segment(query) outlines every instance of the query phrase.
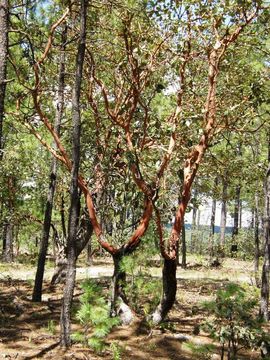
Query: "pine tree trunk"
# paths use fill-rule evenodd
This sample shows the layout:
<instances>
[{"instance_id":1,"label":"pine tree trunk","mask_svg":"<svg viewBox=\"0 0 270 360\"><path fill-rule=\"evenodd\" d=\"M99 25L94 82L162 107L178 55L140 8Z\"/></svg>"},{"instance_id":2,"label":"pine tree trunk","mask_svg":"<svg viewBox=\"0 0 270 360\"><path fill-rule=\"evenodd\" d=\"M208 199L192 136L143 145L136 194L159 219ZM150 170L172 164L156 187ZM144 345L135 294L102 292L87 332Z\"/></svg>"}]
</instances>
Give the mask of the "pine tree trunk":
<instances>
[{"instance_id":1,"label":"pine tree trunk","mask_svg":"<svg viewBox=\"0 0 270 360\"><path fill-rule=\"evenodd\" d=\"M84 213L81 217L81 221L77 235L75 245L75 247L76 261L80 255L85 248L87 244L91 243L91 238L93 231L93 227L90 220L89 215ZM51 285L54 285L61 282L65 281L67 274L67 270L68 262L66 257L65 256L64 258L62 253L61 256L57 259L56 263L56 267L53 276L52 275Z\"/></svg>"},{"instance_id":2,"label":"pine tree trunk","mask_svg":"<svg viewBox=\"0 0 270 360\"><path fill-rule=\"evenodd\" d=\"M72 120L73 124L72 145L72 160L71 183L70 189L71 203L69 213L68 235L67 242L67 274L63 297L60 322L61 330L61 346L68 347L71 345L71 308L75 286L76 270L76 243L79 215L79 208L80 195L78 189L78 179L80 159L80 147L81 125L80 100L83 66L85 53L86 31L87 0L80 0L80 35L76 59L75 79L72 97Z\"/></svg>"},{"instance_id":3,"label":"pine tree trunk","mask_svg":"<svg viewBox=\"0 0 270 360\"><path fill-rule=\"evenodd\" d=\"M227 213L227 191L228 185L226 177L225 179L224 177L223 182L222 198L221 211L220 230L220 244L223 252L224 252L225 240L226 229Z\"/></svg>"},{"instance_id":4,"label":"pine tree trunk","mask_svg":"<svg viewBox=\"0 0 270 360\"><path fill-rule=\"evenodd\" d=\"M238 234L239 230L239 223L240 205L240 196L241 188L239 184L236 188L235 193L235 197L234 214L234 223L232 235L234 239Z\"/></svg>"},{"instance_id":5,"label":"pine tree trunk","mask_svg":"<svg viewBox=\"0 0 270 360\"><path fill-rule=\"evenodd\" d=\"M166 316L173 306L176 298L177 285L176 274L177 265L176 260L170 260L164 259L162 278L163 280L163 289L162 298L160 303L153 314L151 315L151 319L154 324L159 324Z\"/></svg>"},{"instance_id":6,"label":"pine tree trunk","mask_svg":"<svg viewBox=\"0 0 270 360\"><path fill-rule=\"evenodd\" d=\"M3 258L3 262L5 262L9 263L13 261L13 225L12 220L10 220L5 224L4 235L5 237L3 241L4 245Z\"/></svg>"},{"instance_id":7,"label":"pine tree trunk","mask_svg":"<svg viewBox=\"0 0 270 360\"><path fill-rule=\"evenodd\" d=\"M196 220L198 208L196 203L197 201L198 193L197 189L195 189L193 198L194 198L193 206L192 211L192 218L191 229L190 248L190 252L192 253L196 251L196 234L195 236L197 229L196 224Z\"/></svg>"},{"instance_id":8,"label":"pine tree trunk","mask_svg":"<svg viewBox=\"0 0 270 360\"><path fill-rule=\"evenodd\" d=\"M215 225L216 206L216 200L214 197L212 200L211 216L210 223L209 243L209 250L210 260L210 264L212 263L212 259L214 255L214 243ZM217 177L215 180L215 186L217 186Z\"/></svg>"},{"instance_id":9,"label":"pine tree trunk","mask_svg":"<svg viewBox=\"0 0 270 360\"><path fill-rule=\"evenodd\" d=\"M264 236L264 261L262 271L261 298L260 303L260 313L264 320L269 321L269 283L270 261L270 136L269 134L268 145L268 167L264 187L265 197L264 216L263 220Z\"/></svg>"},{"instance_id":10,"label":"pine tree trunk","mask_svg":"<svg viewBox=\"0 0 270 360\"><path fill-rule=\"evenodd\" d=\"M6 87L7 64L8 44L8 0L0 0L0 162L3 157L3 149L4 145L3 140L3 131L4 111L4 107Z\"/></svg>"},{"instance_id":11,"label":"pine tree trunk","mask_svg":"<svg viewBox=\"0 0 270 360\"><path fill-rule=\"evenodd\" d=\"M258 278L259 270L259 266L260 250L259 231L259 225L258 206L259 206L258 201L258 195L259 194L255 193L255 198L254 217L254 249L255 247L254 256L254 269L256 285L259 287L259 276Z\"/></svg>"},{"instance_id":12,"label":"pine tree trunk","mask_svg":"<svg viewBox=\"0 0 270 360\"><path fill-rule=\"evenodd\" d=\"M52 161L50 177L50 181L48 190L45 210L43 228L42 235L40 245L38 261L34 287L32 297L32 301L40 302L42 298L42 289L46 258L49 241L50 230L51 226L51 221L54 197L55 190L56 186L57 168L57 160L54 156ZM65 45L67 37L67 27L65 24L62 34L62 41L60 59L59 73L58 84L58 97L55 124L55 131L59 137L61 123L63 114L64 104L64 97L65 75Z\"/></svg>"},{"instance_id":13,"label":"pine tree trunk","mask_svg":"<svg viewBox=\"0 0 270 360\"><path fill-rule=\"evenodd\" d=\"M238 255L237 254L237 247L236 238L239 232L239 224L240 206L240 195L241 189L240 185L238 185L235 190L234 209L234 224L232 234L232 240L233 244L231 248L231 257Z\"/></svg>"},{"instance_id":14,"label":"pine tree trunk","mask_svg":"<svg viewBox=\"0 0 270 360\"><path fill-rule=\"evenodd\" d=\"M14 254L13 253L13 248L14 238L13 234L14 222L15 196L16 190L16 180L15 176L8 176L6 180L8 190L7 215L4 221L4 228L3 251L3 261L8 263L13 261Z\"/></svg>"},{"instance_id":15,"label":"pine tree trunk","mask_svg":"<svg viewBox=\"0 0 270 360\"><path fill-rule=\"evenodd\" d=\"M3 155L4 142L3 133L3 125L5 113L4 110L6 87L7 66L8 44L8 14L9 10L8 5L8 0L0 0L0 161L2 161ZM1 224L3 229L3 242L2 249L3 261L9 262L12 261L13 252L11 250L13 249L9 246L12 242L12 224L5 218Z\"/></svg>"}]
</instances>

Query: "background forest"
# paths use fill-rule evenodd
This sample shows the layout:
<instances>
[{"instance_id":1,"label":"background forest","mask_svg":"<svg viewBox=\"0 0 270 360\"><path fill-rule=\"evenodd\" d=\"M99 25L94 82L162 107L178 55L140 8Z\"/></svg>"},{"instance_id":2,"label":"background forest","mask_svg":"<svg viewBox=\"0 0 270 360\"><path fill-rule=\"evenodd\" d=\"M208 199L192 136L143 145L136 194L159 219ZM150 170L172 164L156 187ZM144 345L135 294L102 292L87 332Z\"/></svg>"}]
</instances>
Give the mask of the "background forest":
<instances>
[{"instance_id":1,"label":"background forest","mask_svg":"<svg viewBox=\"0 0 270 360\"><path fill-rule=\"evenodd\" d=\"M262 355L267 357L269 349L266 329L269 318L270 211L269 32L269 5L267 1L239 0L172 1L160 0L91 0L70 1L0 0L0 229L2 271L8 271L18 264L35 266L35 276L28 289L31 293L31 306L46 302L42 297L45 291L60 292L60 345L68 349L74 341L86 345L101 354L104 350L106 337L114 327L138 322L150 332L170 325L164 321L176 302L180 308L177 287L179 266L184 270L197 265L222 271L227 262L247 261L251 266L251 283L248 288L242 283L221 283L211 290L212 299L203 308L216 316L212 322L194 326L193 334L206 331L218 346L219 359L238 359L239 349L261 349ZM87 268L103 262L111 267L113 272L110 283L101 276L94 281L76 281L76 266ZM208 346L192 348L195 358L210 358L212 349ZM201 223L206 201L211 204L210 224ZM115 359L121 359L120 346L113 342L110 351ZM54 268L50 281L44 280L45 264L47 269ZM12 278L1 279L4 290ZM73 332L72 323L80 324L81 328ZM83 294L73 302L77 290ZM56 326L50 319L50 330ZM229 215L234 224L228 224Z\"/></svg>"}]
</instances>

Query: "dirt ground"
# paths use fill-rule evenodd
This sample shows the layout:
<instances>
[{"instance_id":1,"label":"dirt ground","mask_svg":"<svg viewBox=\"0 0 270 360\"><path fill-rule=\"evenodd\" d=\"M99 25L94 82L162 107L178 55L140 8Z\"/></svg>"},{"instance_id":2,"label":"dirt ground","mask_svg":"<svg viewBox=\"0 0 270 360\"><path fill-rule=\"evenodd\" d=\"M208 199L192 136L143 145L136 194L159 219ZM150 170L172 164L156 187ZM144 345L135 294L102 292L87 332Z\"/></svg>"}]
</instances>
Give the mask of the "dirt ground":
<instances>
[{"instance_id":1,"label":"dirt ground","mask_svg":"<svg viewBox=\"0 0 270 360\"><path fill-rule=\"evenodd\" d=\"M137 360L154 359L189 360L196 359L219 359L217 347L216 354L200 357L191 352L187 344L191 343L196 345L211 344L212 340L204 333L197 334L198 325L207 317L201 306L202 301L212 299L216 290L230 280L237 280L252 283L252 264L231 259L224 263L222 269L209 269L201 264L190 264L187 270L178 269L178 287L177 302L169 317L168 326L150 330L144 327L140 318L130 327L119 326L114 329L107 339L109 349L110 344L116 344L121 354L121 359L139 359ZM40 304L31 302L31 297L34 274L34 269L15 264L10 267L2 267L0 273L0 359L74 359L120 359L113 356L112 350L107 350L98 356L91 350L75 343L70 350L65 351L59 347L59 323L62 289L61 284L50 288L48 280L45 282L43 300ZM96 278L102 278L109 283L109 277L112 272L112 265L108 264L97 264L90 269L79 268L78 275L78 283L86 276ZM248 360L260 358L258 352L244 352L238 358ZM154 276L160 276L160 268L150 269ZM77 286L75 300L79 298L80 288ZM46 276L47 280L51 274L51 269ZM73 330L77 326L74 321Z\"/></svg>"}]
</instances>

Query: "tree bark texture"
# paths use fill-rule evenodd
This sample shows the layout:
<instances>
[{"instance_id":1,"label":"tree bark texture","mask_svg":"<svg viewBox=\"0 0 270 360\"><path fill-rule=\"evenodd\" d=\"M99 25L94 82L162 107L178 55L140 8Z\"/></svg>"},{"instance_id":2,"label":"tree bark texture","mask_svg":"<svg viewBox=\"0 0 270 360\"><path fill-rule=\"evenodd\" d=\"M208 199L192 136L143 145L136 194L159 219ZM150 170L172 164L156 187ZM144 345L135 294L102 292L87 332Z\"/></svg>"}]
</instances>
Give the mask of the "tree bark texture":
<instances>
[{"instance_id":1,"label":"tree bark texture","mask_svg":"<svg viewBox=\"0 0 270 360\"><path fill-rule=\"evenodd\" d=\"M93 231L93 227L89 218L88 214L84 213L81 217L80 225L78 230L76 239L75 248L76 260L77 260L79 256L86 246L88 244L91 242L91 238ZM67 265L68 261L66 256L62 256L57 259L56 263L56 267L54 273L52 277L51 284L52 285L65 281L67 273Z\"/></svg>"},{"instance_id":2,"label":"tree bark texture","mask_svg":"<svg viewBox=\"0 0 270 360\"><path fill-rule=\"evenodd\" d=\"M50 230L51 226L51 221L54 197L55 190L56 186L57 170L57 159L53 156L51 166L50 179L45 210L43 227L41 240L40 245L38 261L32 298L32 301L39 302L42 298L42 289L46 258L49 241ZM60 136L60 130L64 107L64 98L65 76L65 45L67 37L67 27L65 24L62 33L62 41L60 59L59 69L58 86L58 94L56 114L55 123L55 130L58 136Z\"/></svg>"},{"instance_id":3,"label":"tree bark texture","mask_svg":"<svg viewBox=\"0 0 270 360\"><path fill-rule=\"evenodd\" d=\"M258 195L259 194L255 193L255 198L254 217L254 269L255 279L257 287L259 287L259 279L258 274L259 276L259 266L260 252L260 248L259 229L259 216L258 212L259 208L259 202Z\"/></svg>"},{"instance_id":4,"label":"tree bark texture","mask_svg":"<svg viewBox=\"0 0 270 360\"><path fill-rule=\"evenodd\" d=\"M235 191L235 196L234 213L234 223L232 235L233 239L238 235L239 229L239 224L240 206L240 197L241 189L240 185L237 185Z\"/></svg>"},{"instance_id":5,"label":"tree bark texture","mask_svg":"<svg viewBox=\"0 0 270 360\"><path fill-rule=\"evenodd\" d=\"M196 234L197 231L196 222L198 208L196 203L197 197L197 190L195 190L194 195L194 202L192 212L192 218L191 235L191 242L190 249L191 253L195 252L196 246L197 235Z\"/></svg>"},{"instance_id":6,"label":"tree bark texture","mask_svg":"<svg viewBox=\"0 0 270 360\"><path fill-rule=\"evenodd\" d=\"M155 325L156 324L160 323L166 316L173 306L176 298L177 284L176 275L177 263L176 259L164 259L162 278L163 289L161 301L155 311L151 316L151 319Z\"/></svg>"},{"instance_id":7,"label":"tree bark texture","mask_svg":"<svg viewBox=\"0 0 270 360\"><path fill-rule=\"evenodd\" d=\"M3 234L4 232L3 246L4 244L3 253L3 262L5 262L9 263L13 261L13 228L14 226L12 220L4 224L4 229Z\"/></svg>"},{"instance_id":8,"label":"tree bark texture","mask_svg":"<svg viewBox=\"0 0 270 360\"><path fill-rule=\"evenodd\" d=\"M211 213L210 225L209 240L209 246L210 264L212 261L212 259L214 255L214 243L215 225L216 207L216 200L213 196L212 202ZM215 188L217 185L217 177L215 180Z\"/></svg>"},{"instance_id":9,"label":"tree bark texture","mask_svg":"<svg viewBox=\"0 0 270 360\"><path fill-rule=\"evenodd\" d=\"M128 305L127 298L124 291L124 287L126 282L126 273L121 268L121 261L125 255L122 252L117 254L113 255L114 267L114 271L112 279L111 288L110 315L113 317L117 315L119 316L121 321L123 325L128 325L132 322L134 318L133 313Z\"/></svg>"},{"instance_id":10,"label":"tree bark texture","mask_svg":"<svg viewBox=\"0 0 270 360\"><path fill-rule=\"evenodd\" d=\"M225 243L226 225L227 217L227 191L228 185L226 177L224 177L223 180L222 199L221 210L220 229L220 244L222 248L223 249L224 249Z\"/></svg>"},{"instance_id":11,"label":"tree bark texture","mask_svg":"<svg viewBox=\"0 0 270 360\"><path fill-rule=\"evenodd\" d=\"M4 228L3 235L4 233L3 244L3 261L8 263L13 261L13 256L14 256L13 252L14 234L14 214L15 204L16 184L16 180L15 176L8 176L6 180L7 184L8 194L7 209L7 215L4 220Z\"/></svg>"},{"instance_id":12,"label":"tree bark texture","mask_svg":"<svg viewBox=\"0 0 270 360\"><path fill-rule=\"evenodd\" d=\"M76 62L75 77L72 98L72 120L73 124L72 147L72 159L71 182L70 190L71 200L69 215L67 246L67 274L63 297L60 322L61 330L61 345L68 348L71 344L71 308L75 284L76 272L76 242L78 225L79 209L79 197L78 184L80 157L81 116L80 107L80 100L82 76L83 66L85 54L86 30L87 0L81 0L80 5L80 34L78 47L77 51Z\"/></svg>"},{"instance_id":13,"label":"tree bark texture","mask_svg":"<svg viewBox=\"0 0 270 360\"><path fill-rule=\"evenodd\" d=\"M264 187L265 196L264 215L263 221L264 237L264 261L262 271L261 291L260 308L260 313L264 320L269 321L269 283L270 261L270 136L269 134L268 145L268 167Z\"/></svg>"},{"instance_id":14,"label":"tree bark texture","mask_svg":"<svg viewBox=\"0 0 270 360\"><path fill-rule=\"evenodd\" d=\"M182 244L182 252L181 267L184 269L186 269L187 265L187 252L186 239L186 235L185 224L183 224L182 229L182 233L181 231L182 237L181 236Z\"/></svg>"},{"instance_id":15,"label":"tree bark texture","mask_svg":"<svg viewBox=\"0 0 270 360\"><path fill-rule=\"evenodd\" d=\"M3 146L4 148L3 139L3 131L4 111L4 107L6 87L7 64L8 44L8 16L9 12L8 5L8 0L0 0L0 161L3 157Z\"/></svg>"}]
</instances>

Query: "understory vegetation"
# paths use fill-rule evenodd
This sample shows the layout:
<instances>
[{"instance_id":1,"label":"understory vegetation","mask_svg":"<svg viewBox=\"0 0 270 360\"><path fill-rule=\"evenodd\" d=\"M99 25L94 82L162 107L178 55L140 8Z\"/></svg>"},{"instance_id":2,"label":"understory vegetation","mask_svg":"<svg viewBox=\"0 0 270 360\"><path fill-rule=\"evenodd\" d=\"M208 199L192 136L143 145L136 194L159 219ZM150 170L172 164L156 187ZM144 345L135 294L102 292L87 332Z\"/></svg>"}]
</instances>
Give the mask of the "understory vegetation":
<instances>
[{"instance_id":1,"label":"understory vegetation","mask_svg":"<svg viewBox=\"0 0 270 360\"><path fill-rule=\"evenodd\" d=\"M270 8L267 0L0 0L0 325L0 352L5 358L122 359L256 359L270 357L269 321L270 265L270 133L269 30Z\"/></svg>"}]
</instances>

